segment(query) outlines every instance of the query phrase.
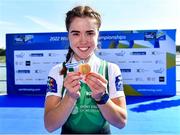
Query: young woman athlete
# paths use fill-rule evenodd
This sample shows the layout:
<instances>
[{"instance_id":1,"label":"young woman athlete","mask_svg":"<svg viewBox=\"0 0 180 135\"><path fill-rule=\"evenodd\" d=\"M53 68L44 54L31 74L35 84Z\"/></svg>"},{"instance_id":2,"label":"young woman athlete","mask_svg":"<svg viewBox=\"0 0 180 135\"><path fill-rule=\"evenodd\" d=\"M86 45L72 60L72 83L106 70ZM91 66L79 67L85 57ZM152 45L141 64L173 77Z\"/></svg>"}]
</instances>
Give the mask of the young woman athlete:
<instances>
[{"instance_id":1,"label":"young woman athlete","mask_svg":"<svg viewBox=\"0 0 180 135\"><path fill-rule=\"evenodd\" d=\"M80 134L82 133L87 134L109 134L110 132L109 124L110 124L118 128L122 128L126 125L127 119L127 114L125 96L123 90L123 86L121 73L119 67L115 64L105 61L97 57L94 52L97 48L98 41L99 31L101 24L101 18L99 13L98 13L88 6L78 6L67 12L65 22L68 33L68 37L70 45L69 50L66 57L66 61L53 67L50 72L48 78L48 85L46 99L45 104L45 108L44 119L45 127L50 133L59 128L62 128L61 133L64 134L69 134L73 133ZM91 72L84 76L84 80L81 73L72 69L71 72L67 69L66 65L70 63L78 63L79 61L83 61L89 65L91 69Z\"/></svg>"}]
</instances>

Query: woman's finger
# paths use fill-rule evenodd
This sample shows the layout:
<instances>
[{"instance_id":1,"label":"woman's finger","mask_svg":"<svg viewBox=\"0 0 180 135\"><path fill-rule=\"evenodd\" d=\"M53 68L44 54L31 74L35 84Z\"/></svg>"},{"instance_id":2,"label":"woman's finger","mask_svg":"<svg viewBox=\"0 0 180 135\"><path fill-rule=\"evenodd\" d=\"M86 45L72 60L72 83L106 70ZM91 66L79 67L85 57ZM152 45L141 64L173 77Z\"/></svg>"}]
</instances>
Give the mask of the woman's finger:
<instances>
[{"instance_id":1,"label":"woman's finger","mask_svg":"<svg viewBox=\"0 0 180 135\"><path fill-rule=\"evenodd\" d=\"M90 76L94 77L98 79L104 83L107 83L107 80L101 75L94 72L90 72L87 76L86 74L86 78L88 78Z\"/></svg>"}]
</instances>

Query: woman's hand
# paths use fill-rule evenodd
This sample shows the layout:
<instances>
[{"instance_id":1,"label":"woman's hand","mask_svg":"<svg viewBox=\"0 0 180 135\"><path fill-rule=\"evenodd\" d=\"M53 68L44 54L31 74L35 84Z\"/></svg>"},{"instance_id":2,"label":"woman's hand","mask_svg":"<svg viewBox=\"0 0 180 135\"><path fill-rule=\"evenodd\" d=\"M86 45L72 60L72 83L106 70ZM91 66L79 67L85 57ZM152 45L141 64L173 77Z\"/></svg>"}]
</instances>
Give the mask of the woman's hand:
<instances>
[{"instance_id":1,"label":"woman's hand","mask_svg":"<svg viewBox=\"0 0 180 135\"><path fill-rule=\"evenodd\" d=\"M71 97L75 99L78 99L80 96L80 91L79 93L80 85L80 80L83 78L81 77L79 72L69 72L68 74L67 72L66 78L64 80L64 86L67 90L67 94Z\"/></svg>"},{"instance_id":2,"label":"woman's hand","mask_svg":"<svg viewBox=\"0 0 180 135\"><path fill-rule=\"evenodd\" d=\"M99 74L92 72L91 71L88 75L87 74L85 79L86 83L90 88L92 91L92 95L91 93L92 99L93 97L96 101L100 100L100 99L105 92L107 88L107 81L104 77Z\"/></svg>"}]
</instances>

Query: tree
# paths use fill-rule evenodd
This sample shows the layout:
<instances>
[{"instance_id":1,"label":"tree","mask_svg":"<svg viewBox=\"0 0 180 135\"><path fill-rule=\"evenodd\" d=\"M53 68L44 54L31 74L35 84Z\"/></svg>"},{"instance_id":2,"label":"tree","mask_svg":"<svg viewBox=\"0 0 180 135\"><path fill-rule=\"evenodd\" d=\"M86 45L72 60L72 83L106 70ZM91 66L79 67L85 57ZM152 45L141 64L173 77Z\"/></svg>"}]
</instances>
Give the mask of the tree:
<instances>
[{"instance_id":1,"label":"tree","mask_svg":"<svg viewBox=\"0 0 180 135\"><path fill-rule=\"evenodd\" d=\"M5 56L5 49L0 49L0 56Z\"/></svg>"}]
</instances>

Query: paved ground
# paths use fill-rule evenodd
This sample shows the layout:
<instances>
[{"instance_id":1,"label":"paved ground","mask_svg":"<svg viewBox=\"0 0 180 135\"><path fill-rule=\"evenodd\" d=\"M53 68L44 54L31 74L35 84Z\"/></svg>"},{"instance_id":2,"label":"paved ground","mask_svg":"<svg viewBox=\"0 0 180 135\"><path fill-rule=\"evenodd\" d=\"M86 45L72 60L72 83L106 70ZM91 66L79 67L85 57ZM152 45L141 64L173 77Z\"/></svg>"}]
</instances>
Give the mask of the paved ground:
<instances>
[{"instance_id":1,"label":"paved ground","mask_svg":"<svg viewBox=\"0 0 180 135\"><path fill-rule=\"evenodd\" d=\"M120 130L116 128L111 126L112 133L115 134L125 134L123 135L132 134L171 134L175 135L176 134L180 134L180 96L176 96L172 97L127 97L128 117L128 124L124 129ZM0 134L49 134L44 128L43 121L44 101L44 97L16 96L0 96ZM60 134L60 129L52 133L55 134Z\"/></svg>"}]
</instances>

